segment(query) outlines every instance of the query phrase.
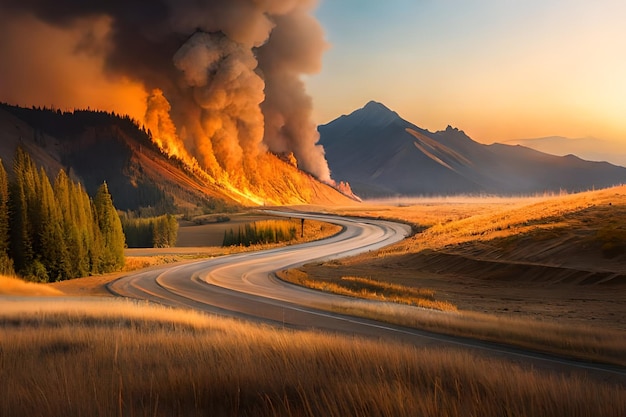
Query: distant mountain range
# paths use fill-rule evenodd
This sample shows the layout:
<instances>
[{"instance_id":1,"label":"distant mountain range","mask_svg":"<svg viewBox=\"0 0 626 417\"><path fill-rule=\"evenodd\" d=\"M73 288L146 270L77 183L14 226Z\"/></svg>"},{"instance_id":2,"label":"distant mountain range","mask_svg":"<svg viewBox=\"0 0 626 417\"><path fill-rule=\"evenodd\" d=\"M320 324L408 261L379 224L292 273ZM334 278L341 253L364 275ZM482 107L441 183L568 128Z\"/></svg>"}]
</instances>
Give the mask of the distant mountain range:
<instances>
[{"instance_id":1,"label":"distant mountain range","mask_svg":"<svg viewBox=\"0 0 626 417\"><path fill-rule=\"evenodd\" d=\"M583 159L591 161L605 161L617 165L626 167L626 144L618 144L611 141L594 138L570 138L558 136L552 136L539 138L507 140L501 143L516 145L519 144L539 151L558 156L564 156L569 154L573 154Z\"/></svg>"},{"instance_id":2,"label":"distant mountain range","mask_svg":"<svg viewBox=\"0 0 626 417\"><path fill-rule=\"evenodd\" d=\"M149 134L128 117L99 111L79 110L72 112L53 111L49 109L27 108L0 104L0 158L6 170L11 174L13 157L17 146L22 146L38 165L43 167L53 181L60 169L65 169L73 179L81 182L92 197L98 186L106 181L117 209L125 210L138 210L148 214L169 212L174 213L185 211L218 212L242 206L254 206L260 204L258 199L250 199L245 190L240 190L211 178L202 169L192 170L178 159L168 157L152 141ZM267 179L267 183L258 185L267 204L297 204L304 203L323 204L347 202L347 197L273 155L269 155L267 160L272 166L273 177Z\"/></svg>"},{"instance_id":3,"label":"distant mountain range","mask_svg":"<svg viewBox=\"0 0 626 417\"><path fill-rule=\"evenodd\" d=\"M382 104L372 101L362 108L318 128L332 174L335 179L349 182L354 192L364 198L399 196L468 194L490 193L510 195L565 191L571 192L606 187L626 182L626 169L604 162L589 162L572 155L554 156L519 145L494 144L486 145L475 142L462 131L449 126L445 131L430 132L405 120Z\"/></svg>"}]
</instances>

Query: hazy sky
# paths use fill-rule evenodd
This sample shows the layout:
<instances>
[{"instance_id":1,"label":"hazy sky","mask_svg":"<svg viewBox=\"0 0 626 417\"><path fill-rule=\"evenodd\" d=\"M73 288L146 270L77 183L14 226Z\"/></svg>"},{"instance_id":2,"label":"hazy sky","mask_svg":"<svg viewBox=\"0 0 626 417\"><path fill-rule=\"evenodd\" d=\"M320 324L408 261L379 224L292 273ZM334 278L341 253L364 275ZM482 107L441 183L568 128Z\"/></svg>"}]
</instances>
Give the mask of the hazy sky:
<instances>
[{"instance_id":1,"label":"hazy sky","mask_svg":"<svg viewBox=\"0 0 626 417\"><path fill-rule=\"evenodd\" d=\"M462 129L477 141L486 142L559 135L571 137L595 137L610 140L626 150L626 0L320 0L315 13L323 27L330 46L324 54L321 74L306 77L307 89L314 99L315 122L324 123L363 106L369 99L382 102L405 118L430 131L445 129L448 124ZM144 115L146 92L135 78L103 75L104 54L108 49L110 18L83 19L65 28L44 23L27 14L19 18L2 11L0 19L0 100L29 106L33 104L72 108L92 107L129 113L139 120ZM84 39L93 41L88 48L82 45ZM293 46L304 39L294 37ZM33 2L23 2L26 10Z\"/></svg>"},{"instance_id":2,"label":"hazy sky","mask_svg":"<svg viewBox=\"0 0 626 417\"><path fill-rule=\"evenodd\" d=\"M476 140L488 143L499 140L556 135L575 137L591 136L620 141L626 146L626 1L620 0L322 0L316 13L324 28L331 47L325 54L322 73L308 79L308 89L314 98L317 121L323 123L361 107L371 99L382 102L405 118L428 130L441 130L450 124L463 130Z\"/></svg>"}]
</instances>

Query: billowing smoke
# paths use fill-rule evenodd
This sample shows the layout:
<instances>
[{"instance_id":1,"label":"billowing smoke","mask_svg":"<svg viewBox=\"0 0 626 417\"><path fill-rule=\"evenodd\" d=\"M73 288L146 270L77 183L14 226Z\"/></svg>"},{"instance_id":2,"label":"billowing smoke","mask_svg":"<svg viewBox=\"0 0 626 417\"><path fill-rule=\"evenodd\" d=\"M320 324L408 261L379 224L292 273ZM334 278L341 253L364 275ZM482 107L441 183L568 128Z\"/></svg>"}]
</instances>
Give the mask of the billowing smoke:
<instances>
[{"instance_id":1,"label":"billowing smoke","mask_svg":"<svg viewBox=\"0 0 626 417\"><path fill-rule=\"evenodd\" d=\"M311 118L312 102L305 89L300 76L320 71L322 53L326 47L320 25L310 14L317 0L156 0L149 2L138 0L56 0L0 0L2 12L0 19L0 55L5 64L0 64L0 99L8 100L19 95L45 94L46 90L54 91L59 79L81 81L80 71L100 71L102 83L143 87L143 101L147 96L145 122L164 150L183 159L194 158L215 178L222 178L244 188L256 180L245 173L256 172L259 159L268 149L276 154L294 155L299 167L328 183L332 182L323 149L317 145L318 136ZM9 77L18 78L21 62L43 65L38 69L47 86L38 85L39 93L25 91L29 83L5 82ZM57 59L84 59L80 67L55 69L30 59L31 55L56 48L60 55ZM59 44L45 46L45 39L39 39L19 22L31 22L31 26L61 34ZM66 92L66 98L60 98L58 93L43 103L59 106L76 106L71 90ZM15 43L35 45L29 49L15 47ZM10 85L19 85L22 91L14 91Z\"/></svg>"}]
</instances>

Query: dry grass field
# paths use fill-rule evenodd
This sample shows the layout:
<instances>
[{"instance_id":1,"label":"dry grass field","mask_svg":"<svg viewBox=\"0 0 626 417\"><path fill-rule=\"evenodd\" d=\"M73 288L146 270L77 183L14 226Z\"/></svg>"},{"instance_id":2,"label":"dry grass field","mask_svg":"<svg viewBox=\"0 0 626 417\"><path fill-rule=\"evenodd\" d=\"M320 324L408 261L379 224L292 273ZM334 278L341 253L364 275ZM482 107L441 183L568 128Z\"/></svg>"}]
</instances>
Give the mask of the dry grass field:
<instances>
[{"instance_id":1,"label":"dry grass field","mask_svg":"<svg viewBox=\"0 0 626 417\"><path fill-rule=\"evenodd\" d=\"M12 277L0 275L0 295L29 296L60 296L65 294L58 289L46 285L42 285L22 280L15 277Z\"/></svg>"},{"instance_id":2,"label":"dry grass field","mask_svg":"<svg viewBox=\"0 0 626 417\"><path fill-rule=\"evenodd\" d=\"M375 253L327 263L307 265L297 273L313 286L329 289L344 282L345 278L354 276L409 288L433 291L438 300L455 306L460 313L443 319L416 311L400 316L368 306L354 314L363 314L417 327L515 344L539 350L626 365L626 186L578 194L514 199L423 199L392 206L376 205L336 210L342 214L399 219L412 223L419 232L409 239Z\"/></svg>"},{"instance_id":3,"label":"dry grass field","mask_svg":"<svg viewBox=\"0 0 626 417\"><path fill-rule=\"evenodd\" d=\"M55 416L202 416L206 415L293 416L619 416L626 415L626 388L623 384L576 374L559 374L454 350L422 349L395 343L316 333L286 330L191 312L104 298L72 299L66 295L108 295L103 285L116 277L112 275L80 279L43 286L0 277L0 415ZM626 186L592 193L527 199L427 200L395 206L372 205L339 210L345 214L401 219L413 224L419 232L404 242L367 255L286 272L325 290L345 291L352 296L404 303L391 309L388 302L374 308L369 302L345 312L399 322L404 325L492 340L563 355L626 366L625 252ZM189 247L129 252L130 269L223 254L225 249ZM310 223L321 234L338 231ZM199 237L207 230L191 229Z\"/></svg>"},{"instance_id":4,"label":"dry grass field","mask_svg":"<svg viewBox=\"0 0 626 417\"><path fill-rule=\"evenodd\" d=\"M94 299L89 302L66 299L61 303L36 298L31 301L1 299L0 324L0 415L5 416L240 416L561 416L623 416L626 412L626 388L574 375L560 376L454 350L427 350L394 343L271 328L197 313L117 300Z\"/></svg>"}]
</instances>

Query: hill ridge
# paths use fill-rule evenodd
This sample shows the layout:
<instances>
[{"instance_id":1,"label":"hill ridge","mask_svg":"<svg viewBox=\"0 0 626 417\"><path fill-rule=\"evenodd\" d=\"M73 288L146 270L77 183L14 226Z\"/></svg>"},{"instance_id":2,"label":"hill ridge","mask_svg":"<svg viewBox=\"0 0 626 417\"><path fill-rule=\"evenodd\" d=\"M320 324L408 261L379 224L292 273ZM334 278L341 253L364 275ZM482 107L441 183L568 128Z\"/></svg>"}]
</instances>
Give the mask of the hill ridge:
<instances>
[{"instance_id":1,"label":"hill ridge","mask_svg":"<svg viewBox=\"0 0 626 417\"><path fill-rule=\"evenodd\" d=\"M211 177L199 167L192 169L177 157L169 157L152 141L150 132L129 117L101 111L77 110L70 112L43 108L29 108L0 104L0 156L7 170L11 171L11 164L16 146L22 146L31 154L38 164L44 166L49 176L53 178L60 169L65 169L72 178L80 180L90 195L94 194L98 185L106 180L118 209L144 212L148 214L191 210L204 212L227 211L240 206L299 204L337 202L346 203L350 200L331 187L322 183L272 154L263 155L265 183L257 185L257 190L240 189L235 185L219 181Z\"/></svg>"}]
</instances>

